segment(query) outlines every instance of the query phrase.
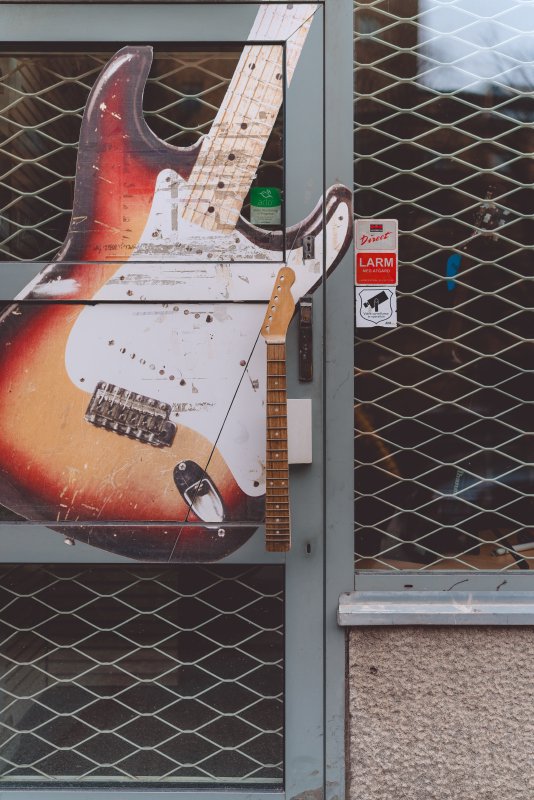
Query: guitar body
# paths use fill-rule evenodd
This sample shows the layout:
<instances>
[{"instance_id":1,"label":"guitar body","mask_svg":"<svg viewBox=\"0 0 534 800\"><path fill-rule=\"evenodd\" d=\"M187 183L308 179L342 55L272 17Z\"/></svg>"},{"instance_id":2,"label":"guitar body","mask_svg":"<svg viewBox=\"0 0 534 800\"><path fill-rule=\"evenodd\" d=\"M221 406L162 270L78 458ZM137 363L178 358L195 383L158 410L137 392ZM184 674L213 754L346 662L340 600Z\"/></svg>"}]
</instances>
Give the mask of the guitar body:
<instances>
[{"instance_id":1,"label":"guitar body","mask_svg":"<svg viewBox=\"0 0 534 800\"><path fill-rule=\"evenodd\" d=\"M262 441L262 405L251 375L252 366L265 360L263 351L252 352L266 303L247 303L228 321L217 302L176 304L179 283L182 297L188 300L187 270L178 262L199 261L199 241L207 258L222 253L266 272L266 285L283 255L282 235L262 232L241 219L232 234L204 236L200 230L184 238L177 187L186 187L198 154L198 147L178 149L161 142L143 121L142 96L151 61L150 47L126 47L111 59L91 92L82 123L72 219L66 241L55 261L44 269L0 319L0 502L25 519L41 521L73 538L131 557L151 560L212 561L230 554L249 538L262 518L265 480L261 453L249 431L259 427L257 438ZM336 229L339 243L332 267L350 243L350 198L346 189L335 187L325 201L327 222ZM286 245L298 261L304 235L322 236L322 204L305 221L286 232ZM249 448L253 454L240 473L240 455ZM304 270L306 290L318 279ZM174 282L165 278L164 262L170 263ZM146 290L140 289L139 271L145 276ZM203 364L202 346L210 353ZM227 412L237 396L233 416Z\"/></svg>"}]
</instances>

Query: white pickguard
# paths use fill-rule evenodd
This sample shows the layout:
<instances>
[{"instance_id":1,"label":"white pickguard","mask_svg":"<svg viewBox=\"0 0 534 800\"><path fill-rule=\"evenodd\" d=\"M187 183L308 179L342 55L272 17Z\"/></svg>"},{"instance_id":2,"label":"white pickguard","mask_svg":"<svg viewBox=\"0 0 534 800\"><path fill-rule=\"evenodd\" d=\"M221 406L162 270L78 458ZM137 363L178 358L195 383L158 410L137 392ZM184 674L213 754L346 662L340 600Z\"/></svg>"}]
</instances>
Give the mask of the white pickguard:
<instances>
[{"instance_id":1,"label":"white pickguard","mask_svg":"<svg viewBox=\"0 0 534 800\"><path fill-rule=\"evenodd\" d=\"M193 229L181 220L174 186L182 180L168 169L159 174L151 215L132 259L119 267L111 280L94 296L94 300L124 300L125 304L88 306L81 312L71 332L66 352L66 369L74 384L91 395L100 379L172 404L172 420L197 431L217 446L242 490L250 496L264 494L266 347L258 334L282 255L259 249L237 234L223 236ZM321 278L323 232L316 237L315 259L303 262L301 249L288 254L287 262L297 273L293 293L297 300ZM327 227L327 268L338 254L350 225L350 213L346 204L340 204ZM224 253L225 263L193 264L186 262ZM228 246L237 259L250 258L249 264L228 262ZM147 252L161 260L154 263L138 262ZM134 298L148 301L143 306L126 302ZM162 245L154 252L154 241ZM56 297L62 293L58 282Z\"/></svg>"}]
</instances>

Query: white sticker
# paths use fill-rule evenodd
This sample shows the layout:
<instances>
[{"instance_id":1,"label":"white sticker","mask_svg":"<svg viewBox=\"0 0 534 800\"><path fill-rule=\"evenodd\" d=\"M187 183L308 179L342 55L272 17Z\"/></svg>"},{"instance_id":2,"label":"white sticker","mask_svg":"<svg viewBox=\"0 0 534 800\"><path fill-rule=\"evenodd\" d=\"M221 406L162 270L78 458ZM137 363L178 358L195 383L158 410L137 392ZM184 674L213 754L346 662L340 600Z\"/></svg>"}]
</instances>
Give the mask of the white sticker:
<instances>
[{"instance_id":1,"label":"white sticker","mask_svg":"<svg viewBox=\"0 0 534 800\"><path fill-rule=\"evenodd\" d=\"M260 226L265 225L281 225L281 206L267 207L261 207L251 206L250 211L250 220L252 224Z\"/></svg>"},{"instance_id":2,"label":"white sticker","mask_svg":"<svg viewBox=\"0 0 534 800\"><path fill-rule=\"evenodd\" d=\"M358 251L398 251L398 223L396 219L362 219L355 222L355 249Z\"/></svg>"},{"instance_id":3,"label":"white sticker","mask_svg":"<svg viewBox=\"0 0 534 800\"><path fill-rule=\"evenodd\" d=\"M355 290L356 294L356 327L397 327L397 311L396 286L388 286L362 287L358 286Z\"/></svg>"}]
</instances>

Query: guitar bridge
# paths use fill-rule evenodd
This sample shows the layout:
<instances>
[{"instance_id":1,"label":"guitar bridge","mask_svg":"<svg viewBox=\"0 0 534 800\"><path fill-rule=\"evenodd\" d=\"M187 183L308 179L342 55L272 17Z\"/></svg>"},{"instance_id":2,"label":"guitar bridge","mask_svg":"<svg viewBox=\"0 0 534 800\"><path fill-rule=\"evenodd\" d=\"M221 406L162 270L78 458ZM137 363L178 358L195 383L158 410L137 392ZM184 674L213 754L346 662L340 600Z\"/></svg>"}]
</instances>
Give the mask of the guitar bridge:
<instances>
[{"instance_id":1,"label":"guitar bridge","mask_svg":"<svg viewBox=\"0 0 534 800\"><path fill-rule=\"evenodd\" d=\"M85 414L85 419L96 427L103 428L156 447L171 446L176 433L176 425L169 420L171 405L100 380L96 387Z\"/></svg>"}]
</instances>

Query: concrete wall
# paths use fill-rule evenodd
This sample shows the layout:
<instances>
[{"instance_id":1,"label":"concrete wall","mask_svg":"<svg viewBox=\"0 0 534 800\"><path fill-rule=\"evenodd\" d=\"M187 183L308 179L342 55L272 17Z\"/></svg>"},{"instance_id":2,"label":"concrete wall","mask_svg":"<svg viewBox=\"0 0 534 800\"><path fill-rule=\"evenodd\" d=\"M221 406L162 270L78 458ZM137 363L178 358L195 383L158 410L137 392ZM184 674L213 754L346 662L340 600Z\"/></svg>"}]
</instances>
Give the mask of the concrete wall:
<instances>
[{"instance_id":1,"label":"concrete wall","mask_svg":"<svg viewBox=\"0 0 534 800\"><path fill-rule=\"evenodd\" d=\"M349 636L350 768L350 800L531 800L534 796L534 629L526 628L372 628L352 629Z\"/></svg>"}]
</instances>

